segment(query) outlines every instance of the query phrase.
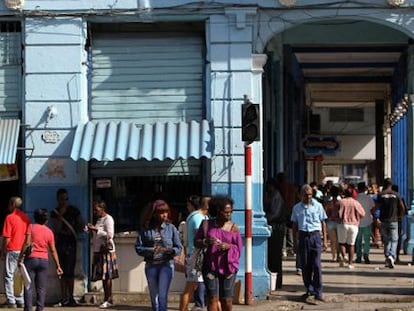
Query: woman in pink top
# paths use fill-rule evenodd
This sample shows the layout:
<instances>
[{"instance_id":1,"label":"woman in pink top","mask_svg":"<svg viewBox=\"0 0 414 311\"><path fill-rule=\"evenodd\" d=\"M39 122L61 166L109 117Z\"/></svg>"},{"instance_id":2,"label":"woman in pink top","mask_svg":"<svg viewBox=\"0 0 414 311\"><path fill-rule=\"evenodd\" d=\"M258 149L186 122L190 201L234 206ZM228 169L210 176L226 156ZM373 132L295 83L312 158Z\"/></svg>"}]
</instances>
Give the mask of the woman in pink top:
<instances>
[{"instance_id":1,"label":"woman in pink top","mask_svg":"<svg viewBox=\"0 0 414 311\"><path fill-rule=\"evenodd\" d=\"M35 283L37 301L36 302L36 311L40 311L44 310L46 291L48 284L48 250L50 250L53 259L56 265L56 272L58 276L63 274L59 261L55 245L53 232L45 225L48 219L48 213L46 209L38 209L34 211L34 216L35 224L29 226L24 243L21 250L18 260L20 266L22 265L22 261L24 257L24 264L32 281L29 288L25 287L24 294L24 311L32 311L32 292ZM25 257L25 252L32 244L32 252Z\"/></svg>"},{"instance_id":2,"label":"woman in pink top","mask_svg":"<svg viewBox=\"0 0 414 311\"><path fill-rule=\"evenodd\" d=\"M197 231L194 244L198 248L206 247L206 253L202 272L207 291L208 307L208 311L217 311L219 299L223 311L231 311L233 298L234 286L236 275L239 268L239 264L242 248L242 240L239 229L236 224L231 221L231 217L233 209L233 200L225 196L214 196L209 202L209 210L213 218L209 220L204 220ZM214 215L216 211L217 215Z\"/></svg>"},{"instance_id":3,"label":"woman in pink top","mask_svg":"<svg viewBox=\"0 0 414 311\"><path fill-rule=\"evenodd\" d=\"M340 265L342 268L345 264L344 260L346 248L348 247L349 254L348 263L348 268L353 270L354 266L352 265L355 251L355 243L358 232L360 218L365 216L365 211L361 204L356 200L352 196L354 191L350 188L346 188L344 192L344 198L340 200L339 216L338 233L338 240L340 247L341 257L340 261Z\"/></svg>"}]
</instances>

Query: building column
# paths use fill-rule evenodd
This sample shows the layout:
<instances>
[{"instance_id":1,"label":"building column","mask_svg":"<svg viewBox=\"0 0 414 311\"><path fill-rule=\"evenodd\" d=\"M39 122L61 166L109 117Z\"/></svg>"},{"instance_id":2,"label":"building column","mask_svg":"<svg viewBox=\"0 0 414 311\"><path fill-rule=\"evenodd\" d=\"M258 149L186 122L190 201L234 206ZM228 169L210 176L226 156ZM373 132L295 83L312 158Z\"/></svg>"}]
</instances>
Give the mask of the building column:
<instances>
[{"instance_id":1,"label":"building column","mask_svg":"<svg viewBox=\"0 0 414 311\"><path fill-rule=\"evenodd\" d=\"M26 18L24 24L24 38L23 42L25 54L24 70L23 117L24 123L28 125L25 129L25 147L34 149L25 151L24 160L24 176L25 180L24 195L26 210L31 216L35 209L41 207L50 210L56 207L56 192L58 188L67 188L71 204L79 208L86 221L89 215L87 163L74 162L69 156L75 130L78 123L87 116L87 103L86 54L84 48L86 41L86 24L82 18L46 18L41 16L37 17ZM87 278L89 258L88 252L89 246L89 240L87 234L82 234L80 242L82 255L77 256L77 264L87 273L80 273L76 276L75 289L75 296L82 296L87 290ZM50 277L50 290L49 301L58 300L60 296L59 283L56 277Z\"/></svg>"},{"instance_id":2,"label":"building column","mask_svg":"<svg viewBox=\"0 0 414 311\"><path fill-rule=\"evenodd\" d=\"M226 10L226 16L212 16L207 23L207 59L209 63L207 74L208 91L207 98L207 115L214 123L215 147L215 155L211 162L211 194L225 194L230 196L235 200L233 220L239 226L243 236L245 231L244 211L245 201L244 143L241 139L241 108L245 94L255 103L262 105L262 90L261 79L266 56L261 54L253 54L253 17L256 13L255 9L245 8ZM252 183L252 214L253 254L262 254L253 258L252 266L253 284L253 296L257 299L263 299L268 295L270 286L270 276L267 270L267 240L270 234L264 214L262 205L263 197L263 174L262 141L252 143L253 160ZM243 249L238 277L242 282L244 292L245 254Z\"/></svg>"},{"instance_id":3,"label":"building column","mask_svg":"<svg viewBox=\"0 0 414 311\"><path fill-rule=\"evenodd\" d=\"M407 116L408 118L408 145L407 150L412 152L408 152L408 160L407 158L408 166L407 179L408 185L407 185L409 197L411 201L406 203L409 210L407 218L407 253L414 255L413 249L414 247L414 188L413 182L414 180L414 155L414 129L413 125L414 115L414 96L411 94L414 94L414 47L412 44L407 51L407 92L410 94L409 97L410 98ZM414 263L414 257L413 260Z\"/></svg>"}]
</instances>

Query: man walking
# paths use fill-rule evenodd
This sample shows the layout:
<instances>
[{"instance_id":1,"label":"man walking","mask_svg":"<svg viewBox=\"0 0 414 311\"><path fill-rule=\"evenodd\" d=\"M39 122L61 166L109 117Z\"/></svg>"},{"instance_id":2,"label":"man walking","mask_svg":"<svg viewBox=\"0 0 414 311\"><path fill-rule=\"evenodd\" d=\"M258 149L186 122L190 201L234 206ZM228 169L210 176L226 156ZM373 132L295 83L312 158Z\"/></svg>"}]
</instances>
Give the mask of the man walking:
<instances>
[{"instance_id":1,"label":"man walking","mask_svg":"<svg viewBox=\"0 0 414 311\"><path fill-rule=\"evenodd\" d=\"M327 216L323 207L317 200L312 198L313 194L313 190L310 185L306 184L301 187L301 201L294 206L292 213L291 220L293 223L294 234L298 235L298 249L296 254L300 256L300 260L302 267L302 276L304 284L306 288L306 292L303 297L307 303L314 303L316 300L324 302L322 290L322 279L321 256L322 250L327 249L327 238L325 221Z\"/></svg>"},{"instance_id":2,"label":"man walking","mask_svg":"<svg viewBox=\"0 0 414 311\"><path fill-rule=\"evenodd\" d=\"M370 246L371 228L373 221L372 211L374 210L375 204L372 198L366 193L367 189L365 182L360 182L357 186L358 193L356 199L363 207L365 212L365 216L360 219L358 233L356 240L356 263L361 263L363 256L365 264L370 264L369 254L370 252Z\"/></svg>"},{"instance_id":3,"label":"man walking","mask_svg":"<svg viewBox=\"0 0 414 311\"><path fill-rule=\"evenodd\" d=\"M271 236L268 240L268 267L271 272L277 273L275 288L270 289L272 290L283 288L282 287L283 280L282 275L282 251L286 228L287 212L284 200L278 188L278 182L274 179L269 179L265 185L264 206L264 211L266 214L267 222L272 228Z\"/></svg>"},{"instance_id":4,"label":"man walking","mask_svg":"<svg viewBox=\"0 0 414 311\"><path fill-rule=\"evenodd\" d=\"M392 190L392 182L390 178L384 180L383 191L378 194L376 204L378 205L380 212L381 230L384 246L385 266L392 269L395 265L396 254L398 239L398 220L404 213L404 205L398 193Z\"/></svg>"},{"instance_id":5,"label":"man walking","mask_svg":"<svg viewBox=\"0 0 414 311\"><path fill-rule=\"evenodd\" d=\"M21 209L23 202L20 197L13 197L9 199L8 209L10 213L7 215L4 223L2 235L3 235L2 260L5 260L5 290L7 301L1 307L10 308L23 307L24 303L22 290L19 294L14 292L14 274L18 267L18 258L25 239L25 235L31 222L29 218Z\"/></svg>"},{"instance_id":6,"label":"man walking","mask_svg":"<svg viewBox=\"0 0 414 311\"><path fill-rule=\"evenodd\" d=\"M66 189L61 188L57 192L56 199L57 197L58 206L51 213L50 226L55 235L56 247L59 259L64 272L60 280L61 290L61 300L54 307L71 306L76 306L78 304L73 295L74 289L74 283L75 277L74 273L77 257L77 236L83 229L85 224L81 216L79 209L73 206L68 204L68 194Z\"/></svg>"},{"instance_id":7,"label":"man walking","mask_svg":"<svg viewBox=\"0 0 414 311\"><path fill-rule=\"evenodd\" d=\"M278 184L279 190L285 203L286 213L287 218L286 221L286 231L284 241L284 249L283 254L285 251L287 256L295 256L294 248L295 242L293 237L293 233L292 226L290 219L293 207L298 201L300 201L298 192L296 186L288 181L285 172L279 172L276 177L276 180Z\"/></svg>"},{"instance_id":8,"label":"man walking","mask_svg":"<svg viewBox=\"0 0 414 311\"><path fill-rule=\"evenodd\" d=\"M187 236L184 238L186 250L186 278L187 280L184 291L181 297L179 309L181 311L187 311L191 296L194 295L195 304L192 310L201 311L205 309L205 293L206 291L202 275L202 271L193 270L190 264L190 258L195 249L194 246L194 238L198 229L204 220L208 219L208 203L211 197L207 196L200 197L193 194L187 201L187 208L190 213L186 220L186 232L183 233Z\"/></svg>"}]
</instances>

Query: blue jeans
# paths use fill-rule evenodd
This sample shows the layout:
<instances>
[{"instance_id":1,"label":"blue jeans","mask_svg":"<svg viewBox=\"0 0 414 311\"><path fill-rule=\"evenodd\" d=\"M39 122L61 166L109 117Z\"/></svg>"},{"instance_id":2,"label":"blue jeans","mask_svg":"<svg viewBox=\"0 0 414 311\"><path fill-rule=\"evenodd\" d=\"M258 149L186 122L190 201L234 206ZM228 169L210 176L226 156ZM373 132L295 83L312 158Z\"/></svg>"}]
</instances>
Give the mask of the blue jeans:
<instances>
[{"instance_id":1,"label":"blue jeans","mask_svg":"<svg viewBox=\"0 0 414 311\"><path fill-rule=\"evenodd\" d=\"M381 225L381 232L383 240L384 246L384 253L385 257L392 256L395 260L396 258L396 253L398 241L398 222L382 222Z\"/></svg>"},{"instance_id":2,"label":"blue jeans","mask_svg":"<svg viewBox=\"0 0 414 311\"><path fill-rule=\"evenodd\" d=\"M18 303L23 305L23 293L16 293L16 297L14 291L14 274L17 269L18 265L18 258L21 251L7 251L5 262L5 291L7 299L7 303L12 304Z\"/></svg>"},{"instance_id":3,"label":"blue jeans","mask_svg":"<svg viewBox=\"0 0 414 311\"><path fill-rule=\"evenodd\" d=\"M152 311L167 311L168 292L173 277L174 271L173 264L169 261L164 263L159 264L155 264L147 263L145 266L145 272L148 284L152 307Z\"/></svg>"},{"instance_id":4,"label":"blue jeans","mask_svg":"<svg viewBox=\"0 0 414 311\"><path fill-rule=\"evenodd\" d=\"M200 308L204 308L206 305L205 300L206 292L206 288L204 282L198 282L197 290L194 293L194 300L196 307Z\"/></svg>"},{"instance_id":5,"label":"blue jeans","mask_svg":"<svg viewBox=\"0 0 414 311\"><path fill-rule=\"evenodd\" d=\"M48 283L48 260L40 258L26 258L24 263L32 281L29 290L25 288L24 293L24 299L25 303L24 307L24 311L32 311L32 302L33 298L32 293L34 287L36 290L36 299L37 297L36 306L36 311L40 311L44 310L45 301L46 295L46 291Z\"/></svg>"}]
</instances>

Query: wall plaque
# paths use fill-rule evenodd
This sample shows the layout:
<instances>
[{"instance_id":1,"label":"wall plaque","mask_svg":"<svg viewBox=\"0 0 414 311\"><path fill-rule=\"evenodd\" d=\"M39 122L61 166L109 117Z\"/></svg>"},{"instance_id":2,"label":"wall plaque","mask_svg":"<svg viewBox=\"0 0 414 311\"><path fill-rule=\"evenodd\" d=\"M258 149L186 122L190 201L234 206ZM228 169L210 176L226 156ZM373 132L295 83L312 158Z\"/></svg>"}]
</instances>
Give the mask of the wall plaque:
<instances>
[{"instance_id":1,"label":"wall plaque","mask_svg":"<svg viewBox=\"0 0 414 311\"><path fill-rule=\"evenodd\" d=\"M55 131L45 131L41 136L42 140L46 143L53 143L53 144L57 143L60 139L60 138L59 134Z\"/></svg>"}]
</instances>

